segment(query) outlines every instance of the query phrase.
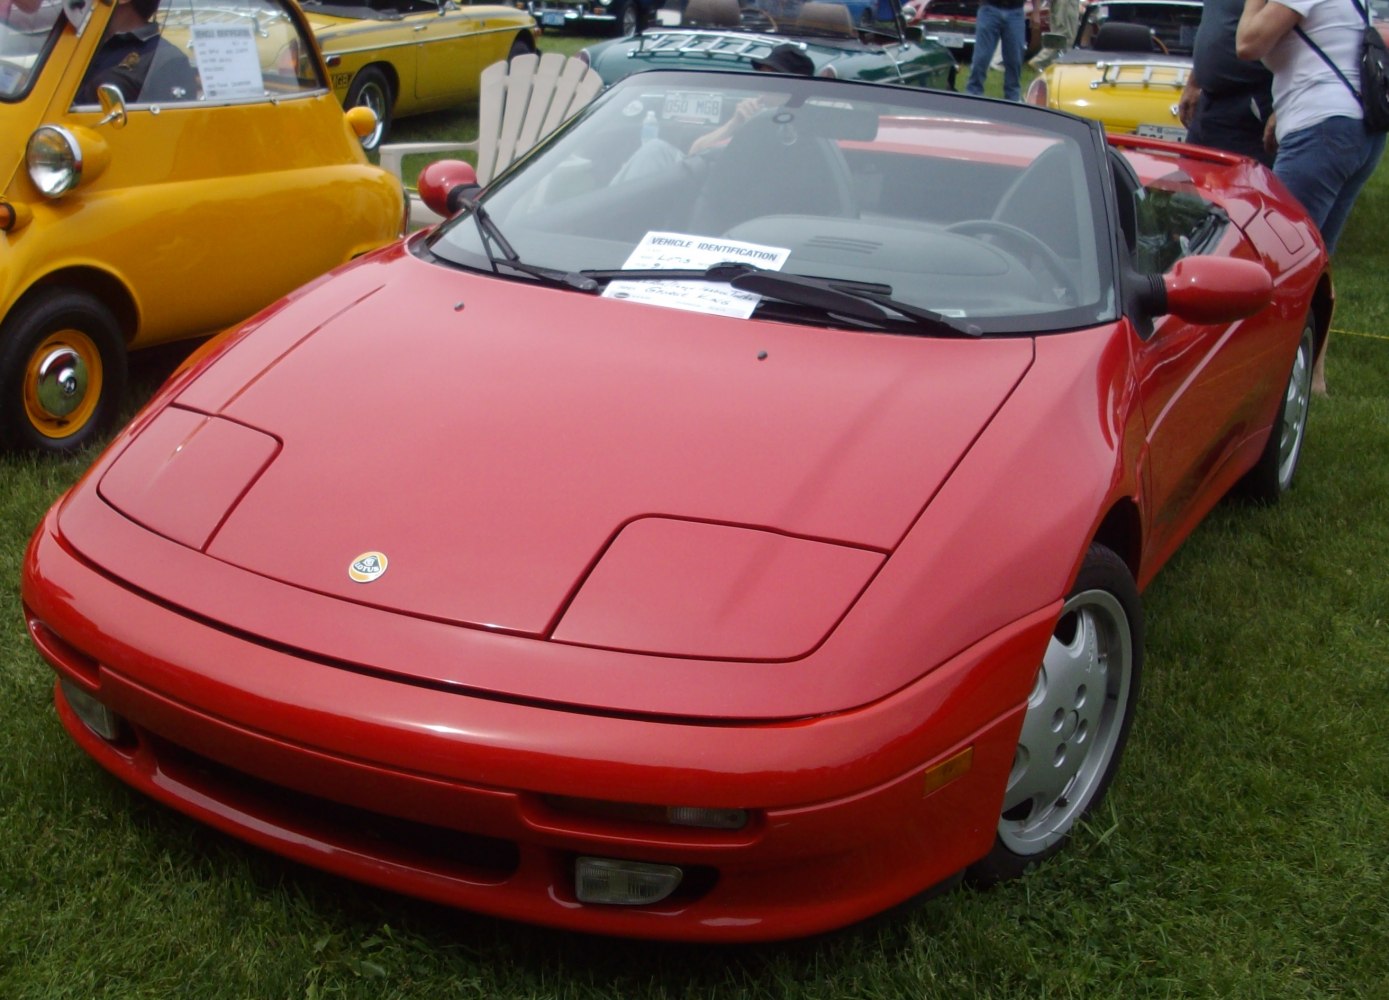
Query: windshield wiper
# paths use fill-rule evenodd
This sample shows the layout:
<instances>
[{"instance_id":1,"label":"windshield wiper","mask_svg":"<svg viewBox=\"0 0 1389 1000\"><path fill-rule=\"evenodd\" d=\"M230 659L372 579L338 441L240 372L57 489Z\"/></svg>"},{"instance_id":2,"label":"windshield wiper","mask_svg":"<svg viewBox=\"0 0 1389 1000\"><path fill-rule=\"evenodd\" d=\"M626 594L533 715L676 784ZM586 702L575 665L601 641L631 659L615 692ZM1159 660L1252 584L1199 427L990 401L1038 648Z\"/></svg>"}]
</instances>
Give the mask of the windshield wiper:
<instances>
[{"instance_id":1,"label":"windshield wiper","mask_svg":"<svg viewBox=\"0 0 1389 1000\"><path fill-rule=\"evenodd\" d=\"M705 269L584 271L585 275L600 280L705 280L727 282L734 288L874 325L880 328L908 323L915 329L952 336L978 337L982 332L974 325L964 326L937 312L906 303L891 297L891 286L776 272L737 262L722 262Z\"/></svg>"},{"instance_id":2,"label":"windshield wiper","mask_svg":"<svg viewBox=\"0 0 1389 1000\"><path fill-rule=\"evenodd\" d=\"M598 291L600 285L592 278L578 273L538 266L522 261L490 214L480 202L465 196L460 198L460 205L469 211L477 227L481 244L495 273L501 265L553 285L590 293ZM493 242L501 253L499 258L492 248Z\"/></svg>"},{"instance_id":3,"label":"windshield wiper","mask_svg":"<svg viewBox=\"0 0 1389 1000\"><path fill-rule=\"evenodd\" d=\"M585 270L584 274L600 280L624 279L635 280L705 280L726 282L735 288L798 305L808 306L829 313L878 325L899 324L905 319L918 326L924 324L934 332L975 338L982 333L975 325L963 326L940 313L903 302L891 296L891 286L844 279L833 279L771 271L740 262L721 262L704 269Z\"/></svg>"},{"instance_id":4,"label":"windshield wiper","mask_svg":"<svg viewBox=\"0 0 1389 1000\"><path fill-rule=\"evenodd\" d=\"M888 294L847 287L828 279L756 269L752 269L729 282L733 287L796 304L820 308L831 313L867 321L898 324L905 320L934 333L958 336L979 337L981 330L975 325L963 326L940 313L903 302Z\"/></svg>"}]
</instances>

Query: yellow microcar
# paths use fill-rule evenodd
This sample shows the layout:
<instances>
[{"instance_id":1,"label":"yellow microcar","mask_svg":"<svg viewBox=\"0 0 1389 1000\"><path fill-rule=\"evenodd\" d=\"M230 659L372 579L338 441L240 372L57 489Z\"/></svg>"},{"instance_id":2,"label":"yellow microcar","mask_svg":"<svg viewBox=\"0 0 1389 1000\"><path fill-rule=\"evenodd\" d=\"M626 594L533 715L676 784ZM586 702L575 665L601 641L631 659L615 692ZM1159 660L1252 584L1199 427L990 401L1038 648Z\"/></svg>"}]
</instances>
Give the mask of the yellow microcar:
<instances>
[{"instance_id":1,"label":"yellow microcar","mask_svg":"<svg viewBox=\"0 0 1389 1000\"><path fill-rule=\"evenodd\" d=\"M0 446L58 452L76 449L100 433L117 413L125 380L127 350L207 334L232 324L329 269L392 240L402 231L404 203L399 181L367 163L358 138L376 126L364 110L345 113L328 86L321 58L298 8L282 0L0 0L0 275Z\"/></svg>"},{"instance_id":2,"label":"yellow microcar","mask_svg":"<svg viewBox=\"0 0 1389 1000\"><path fill-rule=\"evenodd\" d=\"M536 22L529 14L510 5L457 3L452 0L300 0L327 62L333 89L345 107L366 106L376 114L379 126L363 139L366 149L376 149L394 118L476 104L481 71L491 64L536 50Z\"/></svg>"}]
</instances>

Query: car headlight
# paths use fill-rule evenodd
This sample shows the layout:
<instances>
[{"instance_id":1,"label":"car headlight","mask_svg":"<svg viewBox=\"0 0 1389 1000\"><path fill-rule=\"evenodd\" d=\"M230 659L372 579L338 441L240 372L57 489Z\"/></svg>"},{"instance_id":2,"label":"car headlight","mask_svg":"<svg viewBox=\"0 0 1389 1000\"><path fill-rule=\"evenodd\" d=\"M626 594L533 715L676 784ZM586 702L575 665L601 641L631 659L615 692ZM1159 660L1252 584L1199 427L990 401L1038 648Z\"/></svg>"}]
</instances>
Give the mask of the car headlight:
<instances>
[{"instance_id":1,"label":"car headlight","mask_svg":"<svg viewBox=\"0 0 1389 1000\"><path fill-rule=\"evenodd\" d=\"M73 129L52 125L42 125L30 136L26 151L26 165L32 182L45 197L55 199L74 189L80 184L99 175L104 169L109 156L106 144L99 136L85 129Z\"/></svg>"}]
</instances>

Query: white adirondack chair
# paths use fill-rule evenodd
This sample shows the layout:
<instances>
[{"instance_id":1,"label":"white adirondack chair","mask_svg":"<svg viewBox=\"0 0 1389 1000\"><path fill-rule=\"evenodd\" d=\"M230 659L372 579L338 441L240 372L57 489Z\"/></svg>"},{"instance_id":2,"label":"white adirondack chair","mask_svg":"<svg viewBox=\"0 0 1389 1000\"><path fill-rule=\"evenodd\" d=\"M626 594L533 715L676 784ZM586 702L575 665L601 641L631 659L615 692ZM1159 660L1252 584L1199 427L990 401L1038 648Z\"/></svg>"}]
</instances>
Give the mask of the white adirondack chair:
<instances>
[{"instance_id":1,"label":"white adirondack chair","mask_svg":"<svg viewBox=\"0 0 1389 1000\"><path fill-rule=\"evenodd\" d=\"M402 160L405 155L475 152L477 178L484 185L588 103L603 87L600 76L581 60L555 53L541 55L527 54L489 66L482 72L478 119L479 131L477 140L382 144L379 148L380 166L402 177ZM411 191L411 228L435 223L438 219Z\"/></svg>"}]
</instances>

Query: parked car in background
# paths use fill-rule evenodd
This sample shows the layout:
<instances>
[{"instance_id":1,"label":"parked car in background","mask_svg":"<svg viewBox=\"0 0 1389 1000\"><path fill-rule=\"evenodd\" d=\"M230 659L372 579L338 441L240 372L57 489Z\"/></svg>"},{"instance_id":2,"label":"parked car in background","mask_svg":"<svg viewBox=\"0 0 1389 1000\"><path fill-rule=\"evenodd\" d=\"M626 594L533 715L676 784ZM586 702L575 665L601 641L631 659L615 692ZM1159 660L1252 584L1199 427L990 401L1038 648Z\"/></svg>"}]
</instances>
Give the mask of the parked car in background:
<instances>
[{"instance_id":1,"label":"parked car in background","mask_svg":"<svg viewBox=\"0 0 1389 1000\"><path fill-rule=\"evenodd\" d=\"M919 31L905 26L898 0L851 0L761 0L741 6L738 0L690 0L677 27L652 26L635 37L608 40L580 51L608 85L632 73L658 68L695 70L746 69L777 46L789 42L800 46L813 63L816 75L841 79L953 89L957 67L954 59L941 45L921 39Z\"/></svg>"},{"instance_id":2,"label":"parked car in background","mask_svg":"<svg viewBox=\"0 0 1389 1000\"><path fill-rule=\"evenodd\" d=\"M903 6L909 24L919 25L925 37L946 47L962 62L969 62L972 58L979 0L912 0ZM1041 35L1048 30L1050 6L1048 0L1040 0L1041 8L1038 19L1032 18L1032 11L1037 0L1024 0L1024 10L1027 26L1027 38L1024 57L1031 58L1041 47Z\"/></svg>"},{"instance_id":3,"label":"parked car in background","mask_svg":"<svg viewBox=\"0 0 1389 1000\"><path fill-rule=\"evenodd\" d=\"M1314 225L1260 164L1219 152L1106 134L1099 123L1031 106L937 91L776 74L654 71L623 78L482 190L461 161L427 166L419 189L449 220L346 267L217 340L172 379L35 531L21 586L29 635L56 672L56 714L74 742L125 783L222 831L292 859L389 889L508 918L609 935L718 941L796 937L847 924L967 874L979 884L1016 876L1055 853L1095 810L1117 771L1139 701L1144 639L1140 593L1217 500L1236 484L1270 502L1291 488L1306 436L1311 362L1333 306L1327 257Z\"/></svg>"},{"instance_id":4,"label":"parked car in background","mask_svg":"<svg viewBox=\"0 0 1389 1000\"><path fill-rule=\"evenodd\" d=\"M1191 69L1194 40L1202 9L1200 0L1116 0L1088 5L1083 12L1075 46L1064 52L1030 83L1024 98L1026 102L1064 110L1102 121L1109 131L1180 141L1187 133L1177 116L1177 103Z\"/></svg>"},{"instance_id":5,"label":"parked car in background","mask_svg":"<svg viewBox=\"0 0 1389 1000\"><path fill-rule=\"evenodd\" d=\"M659 0L566 0L527 0L526 8L544 30L575 30L594 29L623 36L634 34L644 19L653 19L662 5Z\"/></svg>"},{"instance_id":6,"label":"parked car in background","mask_svg":"<svg viewBox=\"0 0 1389 1000\"><path fill-rule=\"evenodd\" d=\"M103 35L117 7L104 2L14 2L0 16L0 214L0 445L54 452L70 451L92 441L116 417L125 380L127 350L219 331L331 268L398 236L405 206L399 182L367 162L357 138L376 124L367 111L346 114L328 89L322 61L298 9L283 0L165 0L154 19L163 36L148 75L101 76L88 69L102 50ZM156 85L165 66L176 84Z\"/></svg>"},{"instance_id":7,"label":"parked car in background","mask_svg":"<svg viewBox=\"0 0 1389 1000\"><path fill-rule=\"evenodd\" d=\"M388 133L394 118L469 105L478 100L480 72L488 65L536 49L536 22L529 14L510 5L457 3L453 0L394 0L388 5L370 0L299 0L326 59L333 90L345 107L366 106L376 114L379 126L363 140L366 148L374 150Z\"/></svg>"}]
</instances>

